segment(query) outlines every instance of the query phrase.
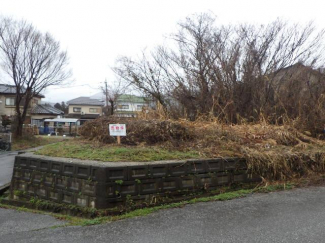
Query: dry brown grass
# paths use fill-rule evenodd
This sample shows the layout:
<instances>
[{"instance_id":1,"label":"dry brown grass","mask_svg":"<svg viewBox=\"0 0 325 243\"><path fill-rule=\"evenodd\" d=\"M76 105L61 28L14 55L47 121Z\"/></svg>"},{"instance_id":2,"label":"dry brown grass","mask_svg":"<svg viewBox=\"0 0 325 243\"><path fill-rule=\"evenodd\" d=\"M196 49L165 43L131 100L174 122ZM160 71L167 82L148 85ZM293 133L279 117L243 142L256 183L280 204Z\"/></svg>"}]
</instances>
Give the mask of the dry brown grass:
<instances>
[{"instance_id":1,"label":"dry brown grass","mask_svg":"<svg viewBox=\"0 0 325 243\"><path fill-rule=\"evenodd\" d=\"M268 180L282 180L296 178L306 175L325 172L325 142L314 138L300 132L288 125L284 126L271 125L264 122L257 124L229 125L225 125L215 120L206 121L202 120L192 122L185 120L151 120L135 119L131 120L123 119L116 119L102 118L84 125L81 131L81 135L86 139L103 143L115 143L115 139L109 136L108 131L108 123L127 123L128 136L122 139L122 143L130 145L145 146L157 146L165 148L183 151L195 151L206 157L228 157L232 156L243 157L247 158L248 169L250 173L259 175Z\"/></svg>"},{"instance_id":2,"label":"dry brown grass","mask_svg":"<svg viewBox=\"0 0 325 243\"><path fill-rule=\"evenodd\" d=\"M244 151L244 156L246 157L248 166L248 170L250 173L259 175L263 178L269 180L283 180L302 177L303 176L307 176L312 174L325 173L325 153L322 151L296 151L292 150L286 151L287 150L279 151L258 151L245 148Z\"/></svg>"},{"instance_id":3,"label":"dry brown grass","mask_svg":"<svg viewBox=\"0 0 325 243\"><path fill-rule=\"evenodd\" d=\"M138 145L142 143L148 145L152 145L161 143L170 142L175 145L181 141L186 141L192 139L193 135L190 130L179 122L170 120L141 120L137 119L113 118L102 117L95 120L87 123L83 125L79 132L83 137L90 140L97 141L108 144L116 142L114 137L111 137L108 132L108 128L109 124L124 123L127 127L127 136L121 138L122 144L133 145Z\"/></svg>"}]
</instances>

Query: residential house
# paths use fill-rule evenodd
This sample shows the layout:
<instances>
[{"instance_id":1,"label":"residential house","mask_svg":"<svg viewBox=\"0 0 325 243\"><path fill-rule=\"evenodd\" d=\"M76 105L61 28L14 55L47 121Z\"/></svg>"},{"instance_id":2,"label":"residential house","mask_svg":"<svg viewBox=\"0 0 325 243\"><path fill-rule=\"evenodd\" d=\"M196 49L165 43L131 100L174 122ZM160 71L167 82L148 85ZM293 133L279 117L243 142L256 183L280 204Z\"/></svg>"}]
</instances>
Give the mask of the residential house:
<instances>
[{"instance_id":1,"label":"residential house","mask_svg":"<svg viewBox=\"0 0 325 243\"><path fill-rule=\"evenodd\" d=\"M103 108L104 104L103 101L97 99L93 99L89 97L79 97L74 99L67 102L68 106L68 113L67 118L75 118L79 119L81 125L86 121L98 118L100 116L103 114Z\"/></svg>"},{"instance_id":2,"label":"residential house","mask_svg":"<svg viewBox=\"0 0 325 243\"><path fill-rule=\"evenodd\" d=\"M143 109L151 108L154 106L154 102L151 100L145 97L128 94L123 94L119 96L118 97L116 101L115 111L115 115L121 117L136 117L139 112L143 111ZM89 98L105 101L105 97L103 93L102 92L94 95Z\"/></svg>"},{"instance_id":3,"label":"residential house","mask_svg":"<svg viewBox=\"0 0 325 243\"><path fill-rule=\"evenodd\" d=\"M0 84L0 116L5 115L11 117L15 115L16 113L16 97L15 99L16 90L15 86L12 85ZM45 96L41 95L37 95L39 96L34 97L29 105L29 109L25 120L25 124L30 124L31 122L32 117L31 112L32 108L40 103L42 98ZM32 114L37 116L37 113Z\"/></svg>"},{"instance_id":4,"label":"residential house","mask_svg":"<svg viewBox=\"0 0 325 243\"><path fill-rule=\"evenodd\" d=\"M149 101L144 97L126 94L119 96L116 103L115 115L121 117L134 117L145 108L149 108Z\"/></svg>"}]
</instances>

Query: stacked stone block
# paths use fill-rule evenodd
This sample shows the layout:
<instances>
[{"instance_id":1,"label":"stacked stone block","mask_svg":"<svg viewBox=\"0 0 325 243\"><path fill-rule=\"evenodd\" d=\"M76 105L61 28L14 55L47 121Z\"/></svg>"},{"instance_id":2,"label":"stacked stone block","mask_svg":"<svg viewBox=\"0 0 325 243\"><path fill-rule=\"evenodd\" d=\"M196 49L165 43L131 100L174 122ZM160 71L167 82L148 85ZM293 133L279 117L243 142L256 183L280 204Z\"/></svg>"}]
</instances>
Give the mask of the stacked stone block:
<instances>
[{"instance_id":1,"label":"stacked stone block","mask_svg":"<svg viewBox=\"0 0 325 243\"><path fill-rule=\"evenodd\" d=\"M242 183L255 181L258 179L249 177L246 172L246 165L245 160L236 158L220 158L212 159L162 162L146 163L135 163L137 164L119 162L114 164L97 162L89 163L84 163L80 161L68 162L64 160L53 159L44 157L39 157L32 155L18 155L15 160L14 170L11 188L11 199L26 200L33 198L38 198L50 201L100 209L109 208L123 203L128 199L144 201L154 197L179 196L204 190L209 190L235 182Z\"/></svg>"}]
</instances>

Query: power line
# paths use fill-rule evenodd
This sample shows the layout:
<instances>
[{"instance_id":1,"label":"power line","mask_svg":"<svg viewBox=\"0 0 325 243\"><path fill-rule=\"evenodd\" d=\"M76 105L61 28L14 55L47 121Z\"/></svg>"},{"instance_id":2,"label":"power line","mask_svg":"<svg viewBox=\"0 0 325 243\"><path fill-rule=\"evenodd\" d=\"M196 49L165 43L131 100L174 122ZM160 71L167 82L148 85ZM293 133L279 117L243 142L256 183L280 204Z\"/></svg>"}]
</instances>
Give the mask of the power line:
<instances>
[{"instance_id":1,"label":"power line","mask_svg":"<svg viewBox=\"0 0 325 243\"><path fill-rule=\"evenodd\" d=\"M69 86L65 87L55 88L51 88L51 90L64 89L70 88L81 87L85 87L86 86L92 89L100 90L99 89L98 87L96 88L93 87L88 84L84 84L82 85Z\"/></svg>"}]
</instances>

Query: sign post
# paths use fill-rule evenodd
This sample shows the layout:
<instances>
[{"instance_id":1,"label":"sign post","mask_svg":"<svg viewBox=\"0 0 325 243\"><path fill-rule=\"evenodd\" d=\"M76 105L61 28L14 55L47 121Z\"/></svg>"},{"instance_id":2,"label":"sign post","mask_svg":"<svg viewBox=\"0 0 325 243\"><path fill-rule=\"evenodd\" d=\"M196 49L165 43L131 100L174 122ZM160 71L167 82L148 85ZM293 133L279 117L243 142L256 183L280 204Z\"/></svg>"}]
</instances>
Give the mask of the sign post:
<instances>
[{"instance_id":1,"label":"sign post","mask_svg":"<svg viewBox=\"0 0 325 243\"><path fill-rule=\"evenodd\" d=\"M116 136L117 138L117 143L120 144L121 142L121 136L126 136L126 125L124 124L109 124L109 130L110 136Z\"/></svg>"}]
</instances>

